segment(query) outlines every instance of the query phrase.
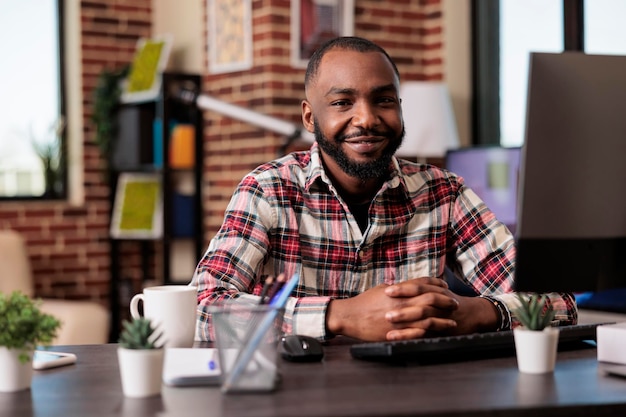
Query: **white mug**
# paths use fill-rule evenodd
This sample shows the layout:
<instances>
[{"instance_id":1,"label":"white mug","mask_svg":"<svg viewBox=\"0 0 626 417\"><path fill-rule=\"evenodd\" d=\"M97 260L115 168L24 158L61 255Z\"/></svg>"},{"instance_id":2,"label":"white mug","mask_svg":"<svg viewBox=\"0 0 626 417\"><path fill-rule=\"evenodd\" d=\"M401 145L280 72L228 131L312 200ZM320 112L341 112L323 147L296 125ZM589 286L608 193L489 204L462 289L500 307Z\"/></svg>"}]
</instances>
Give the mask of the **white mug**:
<instances>
[{"instance_id":1,"label":"white mug","mask_svg":"<svg viewBox=\"0 0 626 417\"><path fill-rule=\"evenodd\" d=\"M142 317L138 309L139 301L143 302L143 316L149 319L157 330L163 332L164 347L192 347L194 340L197 303L197 287L185 285L165 285L144 288L143 293L134 295L130 303L130 314L135 319Z\"/></svg>"}]
</instances>

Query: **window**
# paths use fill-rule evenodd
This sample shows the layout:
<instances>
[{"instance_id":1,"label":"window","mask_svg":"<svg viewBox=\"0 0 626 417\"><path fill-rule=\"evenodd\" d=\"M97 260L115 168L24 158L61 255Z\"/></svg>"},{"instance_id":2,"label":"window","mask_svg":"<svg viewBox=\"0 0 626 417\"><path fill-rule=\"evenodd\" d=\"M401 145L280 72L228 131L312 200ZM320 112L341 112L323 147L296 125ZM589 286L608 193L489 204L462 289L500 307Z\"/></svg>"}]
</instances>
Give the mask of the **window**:
<instances>
[{"instance_id":1,"label":"window","mask_svg":"<svg viewBox=\"0 0 626 417\"><path fill-rule=\"evenodd\" d=\"M626 25L624 25L624 18L626 15L626 3L622 0L595 0L591 1L587 0L584 5L585 9L584 18L585 35L584 44L584 48L587 53L594 54L609 54L626 55Z\"/></svg>"},{"instance_id":2,"label":"window","mask_svg":"<svg viewBox=\"0 0 626 417\"><path fill-rule=\"evenodd\" d=\"M62 14L60 0L21 0L17 2L1 2L0 7L0 54L3 58L3 63L0 67L0 80L3 98L0 102L0 198L56 198L64 196L66 179L64 135L65 129L61 56Z\"/></svg>"},{"instance_id":3,"label":"window","mask_svg":"<svg viewBox=\"0 0 626 417\"><path fill-rule=\"evenodd\" d=\"M519 1L501 1L500 12L500 87L500 144L504 146L518 146L523 143L526 103L527 79L530 52L561 52L563 48L563 17L562 0L529 0Z\"/></svg>"},{"instance_id":4,"label":"window","mask_svg":"<svg viewBox=\"0 0 626 417\"><path fill-rule=\"evenodd\" d=\"M621 21L626 14L626 2L619 0L473 0L474 74L473 142L477 144L500 144L504 146L518 146L523 143L525 119L529 52L539 52L560 52L564 50L577 50L597 54L626 54L626 28Z\"/></svg>"}]
</instances>

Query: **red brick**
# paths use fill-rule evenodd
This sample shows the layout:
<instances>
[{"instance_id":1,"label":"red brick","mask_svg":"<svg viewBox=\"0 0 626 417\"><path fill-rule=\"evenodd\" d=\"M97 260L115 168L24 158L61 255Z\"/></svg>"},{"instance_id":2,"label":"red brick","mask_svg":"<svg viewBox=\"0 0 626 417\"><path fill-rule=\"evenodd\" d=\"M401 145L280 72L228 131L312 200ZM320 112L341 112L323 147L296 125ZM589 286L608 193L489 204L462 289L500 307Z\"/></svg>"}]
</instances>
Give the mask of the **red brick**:
<instances>
[{"instance_id":1,"label":"red brick","mask_svg":"<svg viewBox=\"0 0 626 417\"><path fill-rule=\"evenodd\" d=\"M151 36L152 0L81 0L83 70L84 178L86 200L84 206L75 207L62 203L3 202L0 208L0 227L18 230L25 236L36 280L36 294L72 299L92 299L108 305L110 264L108 233L111 191L105 179L105 164L94 140L94 128L91 118L93 110L93 92L102 69L118 69L132 61L138 37ZM220 99L260 111L265 114L300 123L300 101L303 96L303 69L290 67L288 58L290 51L290 0L253 0L252 5L255 67L250 70L221 74L202 74L204 91ZM400 68L402 79L425 80L443 80L441 44L442 25L432 21L441 18L441 0L405 0L365 1L355 0L355 35L367 37L388 49ZM237 183L247 171L272 158L284 137L211 112L205 112L204 143L206 160L213 164L203 166L204 181L212 190L205 194L205 234L207 241L217 232L223 217L223 212ZM121 244L122 276L131 278L134 287L139 289L144 272L150 277L159 275L152 259L149 271L143 271L139 246L130 242ZM160 245L149 249L154 254L160 250ZM206 29L197 36L208 36ZM428 59L424 58L423 51L428 51ZM222 146L225 141L229 142L229 147Z\"/></svg>"}]
</instances>

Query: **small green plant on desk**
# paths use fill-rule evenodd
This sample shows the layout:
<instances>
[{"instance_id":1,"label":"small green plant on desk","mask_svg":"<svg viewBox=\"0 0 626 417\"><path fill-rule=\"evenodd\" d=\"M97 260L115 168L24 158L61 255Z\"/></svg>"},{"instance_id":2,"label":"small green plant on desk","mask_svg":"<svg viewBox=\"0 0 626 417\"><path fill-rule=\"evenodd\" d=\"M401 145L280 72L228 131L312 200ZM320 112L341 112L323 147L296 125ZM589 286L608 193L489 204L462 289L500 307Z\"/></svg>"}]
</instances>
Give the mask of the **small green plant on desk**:
<instances>
[{"instance_id":1,"label":"small green plant on desk","mask_svg":"<svg viewBox=\"0 0 626 417\"><path fill-rule=\"evenodd\" d=\"M49 345L56 336L61 323L53 316L40 311L40 302L32 299L19 291L15 291L9 295L0 293L0 346L19 351L19 359L21 363L27 363L31 358L31 354L38 345Z\"/></svg>"},{"instance_id":2,"label":"small green plant on desk","mask_svg":"<svg viewBox=\"0 0 626 417\"><path fill-rule=\"evenodd\" d=\"M127 349L142 349L146 350L155 349L159 349L163 347L163 343L161 341L162 333L157 333L150 320L142 317L131 321L123 321L123 329L120 335L119 342L120 346Z\"/></svg>"},{"instance_id":3,"label":"small green plant on desk","mask_svg":"<svg viewBox=\"0 0 626 417\"><path fill-rule=\"evenodd\" d=\"M138 398L151 396L160 394L163 368L164 354L163 344L161 341L162 333L156 331L149 319L142 317L123 322L123 329L119 337L118 360L120 371L123 391L125 396Z\"/></svg>"},{"instance_id":4,"label":"small green plant on desk","mask_svg":"<svg viewBox=\"0 0 626 417\"><path fill-rule=\"evenodd\" d=\"M554 320L555 314L552 306L548 301L546 294L538 294L534 293L526 295L526 298L522 295L518 293L516 295L521 305L514 311L516 315L523 327L529 330L540 331L550 326L551 322Z\"/></svg>"},{"instance_id":5,"label":"small green plant on desk","mask_svg":"<svg viewBox=\"0 0 626 417\"><path fill-rule=\"evenodd\" d=\"M550 326L555 316L555 312L546 295L533 294L517 295L520 306L513 311L522 325L514 329L515 348L519 371L524 373L541 374L553 372L555 367L559 337L559 328Z\"/></svg>"},{"instance_id":6,"label":"small green plant on desk","mask_svg":"<svg viewBox=\"0 0 626 417\"><path fill-rule=\"evenodd\" d=\"M44 313L40 309L40 301L35 301L20 291L15 291L9 295L0 293L0 392L15 392L29 388L32 381L32 367L31 360L33 353L37 346L51 344L61 323L54 316Z\"/></svg>"}]
</instances>

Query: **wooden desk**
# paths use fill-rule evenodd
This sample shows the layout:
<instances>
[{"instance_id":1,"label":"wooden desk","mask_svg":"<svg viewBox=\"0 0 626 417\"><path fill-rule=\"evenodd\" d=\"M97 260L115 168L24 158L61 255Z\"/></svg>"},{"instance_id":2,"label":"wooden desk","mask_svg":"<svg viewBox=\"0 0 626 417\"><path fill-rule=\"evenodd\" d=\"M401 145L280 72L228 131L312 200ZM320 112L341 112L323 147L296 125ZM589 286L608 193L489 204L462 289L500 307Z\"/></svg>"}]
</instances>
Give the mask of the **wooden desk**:
<instances>
[{"instance_id":1,"label":"wooden desk","mask_svg":"<svg viewBox=\"0 0 626 417\"><path fill-rule=\"evenodd\" d=\"M218 388L163 388L162 396L141 400L125 398L122 393L115 344L58 347L53 350L75 352L79 363L67 367L36 372L31 390L10 394L0 394L0 415L16 417L31 416L43 417L54 416L179 416L186 417L251 416L255 417L272 416L300 417L317 416L518 416L593 416L626 415L626 379L604 376L599 370L595 349L559 353L555 374L544 376L532 376L518 373L515 357L428 366L396 366L352 360L346 345L327 346L324 362L309 364L280 363L282 383L274 394L222 395Z\"/></svg>"}]
</instances>

